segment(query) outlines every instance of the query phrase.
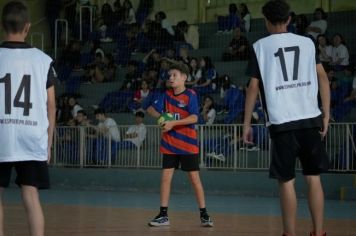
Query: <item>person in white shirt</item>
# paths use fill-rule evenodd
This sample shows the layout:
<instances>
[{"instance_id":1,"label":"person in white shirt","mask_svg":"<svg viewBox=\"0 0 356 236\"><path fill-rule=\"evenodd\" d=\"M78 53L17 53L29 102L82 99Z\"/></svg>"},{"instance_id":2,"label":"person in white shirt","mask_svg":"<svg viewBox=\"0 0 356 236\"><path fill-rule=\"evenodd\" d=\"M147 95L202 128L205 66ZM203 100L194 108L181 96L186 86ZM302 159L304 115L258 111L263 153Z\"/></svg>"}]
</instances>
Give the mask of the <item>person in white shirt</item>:
<instances>
[{"instance_id":1,"label":"person in white shirt","mask_svg":"<svg viewBox=\"0 0 356 236\"><path fill-rule=\"evenodd\" d=\"M106 135L108 139L109 138L112 140L110 141L118 142L121 140L120 135L119 128L118 130L117 124L114 119L111 118L106 116L105 111L101 109L97 109L94 113L97 120L99 121L97 129L98 133L101 134Z\"/></svg>"},{"instance_id":2,"label":"person in white shirt","mask_svg":"<svg viewBox=\"0 0 356 236\"><path fill-rule=\"evenodd\" d=\"M79 105L74 97L70 97L68 100L68 103L71 108L71 112L73 120L74 119L76 119L78 111L83 110L83 108Z\"/></svg>"},{"instance_id":3,"label":"person in white shirt","mask_svg":"<svg viewBox=\"0 0 356 236\"><path fill-rule=\"evenodd\" d=\"M162 10L155 15L155 18L156 22L161 24L161 28L166 30L171 36L174 36L175 34L175 32L171 24L168 20L166 15Z\"/></svg>"},{"instance_id":4,"label":"person in white shirt","mask_svg":"<svg viewBox=\"0 0 356 236\"><path fill-rule=\"evenodd\" d=\"M322 8L316 8L314 12L314 19L307 28L306 31L306 33L310 35L316 40L318 35L321 34L325 34L325 32L327 28L327 20L326 22L327 15Z\"/></svg>"},{"instance_id":5,"label":"person in white shirt","mask_svg":"<svg viewBox=\"0 0 356 236\"><path fill-rule=\"evenodd\" d=\"M250 32L251 20L251 15L247 6L245 3L241 3L239 6L239 10L241 15L242 25L241 23L241 28L242 32Z\"/></svg>"},{"instance_id":6,"label":"person in white shirt","mask_svg":"<svg viewBox=\"0 0 356 236\"><path fill-rule=\"evenodd\" d=\"M317 47L319 59L322 64L323 62L323 65L326 65L330 63L331 61L332 51L332 47L329 43L325 35L324 34L320 34L317 38Z\"/></svg>"},{"instance_id":7,"label":"person in white shirt","mask_svg":"<svg viewBox=\"0 0 356 236\"><path fill-rule=\"evenodd\" d=\"M124 137L123 141L119 142L118 145L118 149L127 149L140 148L142 144L146 137L147 132L146 127L143 122L144 120L144 113L141 111L139 111L135 113L135 122L136 124L129 127L124 136Z\"/></svg>"},{"instance_id":8,"label":"person in white shirt","mask_svg":"<svg viewBox=\"0 0 356 236\"><path fill-rule=\"evenodd\" d=\"M122 5L123 5L124 11L124 23L129 25L135 23L136 23L136 18L134 9L132 4L130 0L125 0Z\"/></svg>"},{"instance_id":9,"label":"person in white shirt","mask_svg":"<svg viewBox=\"0 0 356 236\"><path fill-rule=\"evenodd\" d=\"M334 66L334 70L338 70L338 71L342 70L347 66L349 65L349 53L347 48L344 43L343 37L339 34L338 33L333 36L333 45L331 55L332 60L331 61L330 65Z\"/></svg>"},{"instance_id":10,"label":"person in white shirt","mask_svg":"<svg viewBox=\"0 0 356 236\"><path fill-rule=\"evenodd\" d=\"M199 119L199 122L200 124L211 125L214 123L216 116L216 111L214 107L214 100L211 96L207 95L204 98L202 107Z\"/></svg>"}]
</instances>

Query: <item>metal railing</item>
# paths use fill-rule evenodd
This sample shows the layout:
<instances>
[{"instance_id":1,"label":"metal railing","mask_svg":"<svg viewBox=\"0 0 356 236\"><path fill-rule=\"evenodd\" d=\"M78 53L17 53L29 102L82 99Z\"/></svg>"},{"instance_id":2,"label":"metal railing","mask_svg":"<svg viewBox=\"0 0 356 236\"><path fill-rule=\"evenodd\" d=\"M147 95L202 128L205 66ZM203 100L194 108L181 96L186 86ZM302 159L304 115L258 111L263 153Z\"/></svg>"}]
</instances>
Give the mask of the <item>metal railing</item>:
<instances>
[{"instance_id":1,"label":"metal railing","mask_svg":"<svg viewBox=\"0 0 356 236\"><path fill-rule=\"evenodd\" d=\"M132 145L127 146L124 142L115 142L111 139L109 134L103 135L97 135L95 129L88 127L57 127L54 142L52 162L54 166L85 167L102 167L153 168L160 168L162 159L159 149L161 132L159 126L146 126L147 132L146 138L139 147ZM253 126L253 140L256 145L246 146L242 140L242 125L213 125L211 126L197 126L200 151L200 164L202 168L233 170L240 170L244 169L253 170L265 170L269 168L270 158L270 141L267 129L262 125L257 125ZM356 149L355 145L356 133L356 123L339 123L330 125L328 134L325 140L326 148L330 158L331 165L330 170L343 172L348 171L356 171ZM126 133L128 126L118 126L121 136ZM299 163L297 168L300 168Z\"/></svg>"}]
</instances>

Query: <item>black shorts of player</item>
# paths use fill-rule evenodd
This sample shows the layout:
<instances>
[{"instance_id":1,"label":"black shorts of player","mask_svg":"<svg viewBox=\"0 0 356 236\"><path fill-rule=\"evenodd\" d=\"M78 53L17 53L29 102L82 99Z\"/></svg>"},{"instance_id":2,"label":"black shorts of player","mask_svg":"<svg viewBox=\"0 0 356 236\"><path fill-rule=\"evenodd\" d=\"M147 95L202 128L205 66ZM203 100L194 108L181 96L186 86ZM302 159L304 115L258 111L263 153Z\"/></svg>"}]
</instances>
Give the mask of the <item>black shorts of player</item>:
<instances>
[{"instance_id":1,"label":"black shorts of player","mask_svg":"<svg viewBox=\"0 0 356 236\"><path fill-rule=\"evenodd\" d=\"M189 172L192 171L199 171L199 158L198 154L191 154L187 155L173 154L174 155L168 154L163 154L163 158L162 167L164 169L176 168L175 169L181 168L181 170Z\"/></svg>"},{"instance_id":2,"label":"black shorts of player","mask_svg":"<svg viewBox=\"0 0 356 236\"><path fill-rule=\"evenodd\" d=\"M50 187L48 166L46 161L21 161L19 162L6 162L0 163L0 187L4 188L8 187L10 182L12 169L14 168L17 174L15 182L20 187L23 185L36 187L38 189L47 189Z\"/></svg>"},{"instance_id":3,"label":"black shorts of player","mask_svg":"<svg viewBox=\"0 0 356 236\"><path fill-rule=\"evenodd\" d=\"M298 156L302 166L303 175L319 175L329 169L329 161L324 144L319 133L319 128L311 128L309 129L304 129L281 132L276 133L271 137L272 141L272 159L270 167L270 177L275 178L281 181L288 181L295 178L295 171L296 161Z\"/></svg>"}]
</instances>

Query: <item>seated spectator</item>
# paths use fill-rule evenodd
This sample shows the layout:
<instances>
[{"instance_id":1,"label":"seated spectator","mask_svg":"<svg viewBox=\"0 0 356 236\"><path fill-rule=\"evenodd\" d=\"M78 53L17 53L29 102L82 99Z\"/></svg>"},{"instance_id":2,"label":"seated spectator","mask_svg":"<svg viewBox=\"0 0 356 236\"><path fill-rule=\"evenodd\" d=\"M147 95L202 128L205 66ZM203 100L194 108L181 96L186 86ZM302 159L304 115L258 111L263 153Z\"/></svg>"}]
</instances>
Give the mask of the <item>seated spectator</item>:
<instances>
[{"instance_id":1,"label":"seated spectator","mask_svg":"<svg viewBox=\"0 0 356 236\"><path fill-rule=\"evenodd\" d=\"M318 56L320 61L324 66L325 68L331 61L332 57L332 47L329 43L328 40L325 35L321 34L317 36L317 48Z\"/></svg>"},{"instance_id":2,"label":"seated spectator","mask_svg":"<svg viewBox=\"0 0 356 236\"><path fill-rule=\"evenodd\" d=\"M200 79L202 75L202 71L200 69L199 71L198 60L195 58L191 58L190 61L189 66L190 70L190 74L185 83L186 87L192 88L191 87L195 86Z\"/></svg>"},{"instance_id":3,"label":"seated spectator","mask_svg":"<svg viewBox=\"0 0 356 236\"><path fill-rule=\"evenodd\" d=\"M140 88L139 85L140 81L139 64L137 61L132 60L128 62L126 72L125 78L123 82L123 85L121 89L124 90L127 88L134 91Z\"/></svg>"},{"instance_id":4,"label":"seated spectator","mask_svg":"<svg viewBox=\"0 0 356 236\"><path fill-rule=\"evenodd\" d=\"M241 31L244 32L250 32L251 29L250 28L251 15L247 6L245 3L241 3L239 6L239 10L241 15Z\"/></svg>"},{"instance_id":5,"label":"seated spectator","mask_svg":"<svg viewBox=\"0 0 356 236\"><path fill-rule=\"evenodd\" d=\"M218 18L218 33L227 32L231 31L237 27L240 27L240 19L238 9L236 4L233 3L229 5L229 15L227 16L217 16Z\"/></svg>"},{"instance_id":6,"label":"seated spectator","mask_svg":"<svg viewBox=\"0 0 356 236\"><path fill-rule=\"evenodd\" d=\"M183 42L187 44L193 49L198 49L199 47L199 34L198 27L193 25L187 25L189 24L185 21L181 21L177 23L176 41L181 42Z\"/></svg>"},{"instance_id":7,"label":"seated spectator","mask_svg":"<svg viewBox=\"0 0 356 236\"><path fill-rule=\"evenodd\" d=\"M117 149L129 149L140 148L146 137L147 132L145 124L143 123L145 114L141 111L139 111L135 113L135 125L131 125L126 132L123 138L123 141L118 142L117 145Z\"/></svg>"},{"instance_id":8,"label":"seated spectator","mask_svg":"<svg viewBox=\"0 0 356 236\"><path fill-rule=\"evenodd\" d=\"M107 55L107 57L102 57L102 54L98 53L97 53L95 57L95 62L94 60L93 64L89 65L89 77L91 78L91 82L95 83L108 82L112 81L115 79L116 65L113 56L110 54Z\"/></svg>"},{"instance_id":9,"label":"seated spectator","mask_svg":"<svg viewBox=\"0 0 356 236\"><path fill-rule=\"evenodd\" d=\"M189 49L185 46L184 47L180 47L179 50L179 54L177 60L179 62L181 62L185 64L189 65L190 61L189 53Z\"/></svg>"},{"instance_id":10,"label":"seated spectator","mask_svg":"<svg viewBox=\"0 0 356 236\"><path fill-rule=\"evenodd\" d=\"M309 24L308 25L308 20L305 14L301 14L296 16L295 28L296 34L304 36L306 34L306 30Z\"/></svg>"},{"instance_id":11,"label":"seated spectator","mask_svg":"<svg viewBox=\"0 0 356 236\"><path fill-rule=\"evenodd\" d=\"M239 117L243 114L244 110L245 98L244 91L231 83L230 79L226 79L222 86L222 90L223 92L221 93L223 97L223 105L226 115L221 123L228 124L236 123Z\"/></svg>"},{"instance_id":12,"label":"seated spectator","mask_svg":"<svg viewBox=\"0 0 356 236\"><path fill-rule=\"evenodd\" d=\"M153 8L154 3L153 0L140 0L138 6L136 14L136 22L140 25L138 26L142 26L148 16L151 12Z\"/></svg>"},{"instance_id":13,"label":"seated spectator","mask_svg":"<svg viewBox=\"0 0 356 236\"><path fill-rule=\"evenodd\" d=\"M152 68L150 68L146 70L142 73L142 80L146 80L146 81L151 88L156 88L158 84L159 80L159 72Z\"/></svg>"},{"instance_id":14,"label":"seated spectator","mask_svg":"<svg viewBox=\"0 0 356 236\"><path fill-rule=\"evenodd\" d=\"M211 125L214 123L216 115L216 111L214 107L214 100L211 96L207 95L206 95L203 100L203 102L200 113L199 120L199 124Z\"/></svg>"},{"instance_id":15,"label":"seated spectator","mask_svg":"<svg viewBox=\"0 0 356 236\"><path fill-rule=\"evenodd\" d=\"M161 28L165 30L169 35L173 37L175 34L175 32L171 24L168 20L166 15L167 14L162 11L156 13L155 17L155 21L161 25Z\"/></svg>"},{"instance_id":16,"label":"seated spectator","mask_svg":"<svg viewBox=\"0 0 356 236\"><path fill-rule=\"evenodd\" d=\"M75 120L77 125L80 126L90 126L88 125L92 122L88 119L88 116L86 112L87 111L81 110L77 112L77 115Z\"/></svg>"},{"instance_id":17,"label":"seated spectator","mask_svg":"<svg viewBox=\"0 0 356 236\"><path fill-rule=\"evenodd\" d=\"M160 54L156 49L152 49L143 59L142 61L144 65L145 69L153 69L158 71L160 69L160 65L161 59L162 59Z\"/></svg>"},{"instance_id":18,"label":"seated spectator","mask_svg":"<svg viewBox=\"0 0 356 236\"><path fill-rule=\"evenodd\" d=\"M68 100L68 103L71 108L71 114L73 119L76 119L78 111L83 110L83 108L79 105L74 97L70 97Z\"/></svg>"},{"instance_id":19,"label":"seated spectator","mask_svg":"<svg viewBox=\"0 0 356 236\"><path fill-rule=\"evenodd\" d=\"M132 4L130 0L124 0L123 4L124 21L123 19L124 24L129 25L135 23L136 23L136 18L134 9Z\"/></svg>"},{"instance_id":20,"label":"seated spectator","mask_svg":"<svg viewBox=\"0 0 356 236\"><path fill-rule=\"evenodd\" d=\"M142 105L145 99L149 96L150 92L150 89L148 84L147 81L143 80L141 82L141 89L137 90L134 95L133 100L131 104L129 104L129 110L135 113L138 110L142 109Z\"/></svg>"},{"instance_id":21,"label":"seated spectator","mask_svg":"<svg viewBox=\"0 0 356 236\"><path fill-rule=\"evenodd\" d=\"M70 119L73 119L71 111L72 109L68 102L69 98L67 96L63 95L57 99L56 120L57 124L60 125L66 124Z\"/></svg>"},{"instance_id":22,"label":"seated spectator","mask_svg":"<svg viewBox=\"0 0 356 236\"><path fill-rule=\"evenodd\" d=\"M128 26L128 28L124 33L120 33L118 39L117 47L116 51L117 51L116 59L116 63L119 65L126 66L131 57L131 53L135 51L136 47L136 34L137 36L136 28L135 24Z\"/></svg>"},{"instance_id":23,"label":"seated spectator","mask_svg":"<svg viewBox=\"0 0 356 236\"><path fill-rule=\"evenodd\" d=\"M327 29L327 20L326 22L327 15L322 8L316 8L313 15L314 19L306 29L306 34L311 35L314 40L316 40L318 35L321 34L325 34L325 33Z\"/></svg>"},{"instance_id":24,"label":"seated spectator","mask_svg":"<svg viewBox=\"0 0 356 236\"><path fill-rule=\"evenodd\" d=\"M352 88L351 92L349 94L344 100L344 102L354 102L354 105L356 105L355 101L356 103L356 77L353 78Z\"/></svg>"},{"instance_id":25,"label":"seated spectator","mask_svg":"<svg viewBox=\"0 0 356 236\"><path fill-rule=\"evenodd\" d=\"M170 65L167 59L162 59L159 73L159 77L158 81L157 86L153 86L156 87L160 88L164 87L164 85L169 79L169 67Z\"/></svg>"},{"instance_id":26,"label":"seated spectator","mask_svg":"<svg viewBox=\"0 0 356 236\"><path fill-rule=\"evenodd\" d=\"M202 75L200 79L197 81L197 85L194 88L198 95L203 96L206 94L213 92L216 90L216 84L215 80L217 76L217 73L211 60L210 57L204 57L200 59L200 70Z\"/></svg>"},{"instance_id":27,"label":"seated spectator","mask_svg":"<svg viewBox=\"0 0 356 236\"><path fill-rule=\"evenodd\" d=\"M96 164L106 162L108 155L108 148L107 148L110 143L111 147L111 157L116 155L117 146L117 142L120 142L121 139L119 130L115 120L107 116L104 110L100 109L96 109L94 113L96 118L99 122L96 128L97 135L95 140L94 151L96 155L95 160L94 160Z\"/></svg>"},{"instance_id":28,"label":"seated spectator","mask_svg":"<svg viewBox=\"0 0 356 236\"><path fill-rule=\"evenodd\" d=\"M120 0L116 0L113 5L113 21L114 21L116 26L120 26L123 25L124 19L124 9L122 5Z\"/></svg>"},{"instance_id":29,"label":"seated spectator","mask_svg":"<svg viewBox=\"0 0 356 236\"><path fill-rule=\"evenodd\" d=\"M342 38L341 34L335 34L333 37L333 45L331 55L331 61L330 65L335 69L333 70L339 71L343 70L345 67L349 65L349 53L344 41L343 36Z\"/></svg>"},{"instance_id":30,"label":"seated spectator","mask_svg":"<svg viewBox=\"0 0 356 236\"><path fill-rule=\"evenodd\" d=\"M230 43L229 46L228 50L223 54L223 61L240 60L246 60L249 58L249 54L250 48L249 43L246 37L242 35L241 36L241 32L240 28L235 28L234 31L234 37Z\"/></svg>"}]
</instances>

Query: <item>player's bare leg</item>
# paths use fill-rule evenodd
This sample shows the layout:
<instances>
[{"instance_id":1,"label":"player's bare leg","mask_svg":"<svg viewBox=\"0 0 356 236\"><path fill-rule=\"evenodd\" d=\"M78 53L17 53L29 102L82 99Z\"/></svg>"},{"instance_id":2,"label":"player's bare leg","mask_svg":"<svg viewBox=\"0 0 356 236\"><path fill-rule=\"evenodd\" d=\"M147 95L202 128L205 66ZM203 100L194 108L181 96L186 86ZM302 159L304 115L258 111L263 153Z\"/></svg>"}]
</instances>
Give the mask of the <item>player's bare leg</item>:
<instances>
[{"instance_id":1,"label":"player's bare leg","mask_svg":"<svg viewBox=\"0 0 356 236\"><path fill-rule=\"evenodd\" d=\"M2 202L2 199L4 188L0 188L0 236L4 236L4 221L3 223L4 217Z\"/></svg>"},{"instance_id":2,"label":"player's bare leg","mask_svg":"<svg viewBox=\"0 0 356 236\"><path fill-rule=\"evenodd\" d=\"M164 169L162 170L161 183L160 191L161 203L161 207L168 207L169 200L170 196L171 186L172 179L174 172L175 169L173 168L169 168L171 169Z\"/></svg>"},{"instance_id":3,"label":"player's bare leg","mask_svg":"<svg viewBox=\"0 0 356 236\"><path fill-rule=\"evenodd\" d=\"M285 182L279 182L280 200L283 224L284 233L290 236L295 236L296 212L297 214L297 201L294 184L295 183L295 179Z\"/></svg>"},{"instance_id":4,"label":"player's bare leg","mask_svg":"<svg viewBox=\"0 0 356 236\"><path fill-rule=\"evenodd\" d=\"M189 173L188 171L188 176L194 190L195 194L199 207L200 208L204 208L206 207L205 203L205 199L203 187L200 179L199 172L200 171L190 171Z\"/></svg>"},{"instance_id":5,"label":"player's bare leg","mask_svg":"<svg viewBox=\"0 0 356 236\"><path fill-rule=\"evenodd\" d=\"M323 226L324 204L324 195L320 179L320 176L305 176L308 186L308 196L309 208L311 213L313 224L315 235L322 235L323 231Z\"/></svg>"},{"instance_id":6,"label":"player's bare leg","mask_svg":"<svg viewBox=\"0 0 356 236\"><path fill-rule=\"evenodd\" d=\"M30 233L31 236L44 236L44 218L39 198L39 194L37 188L32 186L28 186L22 185L21 189L22 191L22 195L23 201L27 215L28 223L29 223Z\"/></svg>"}]
</instances>

